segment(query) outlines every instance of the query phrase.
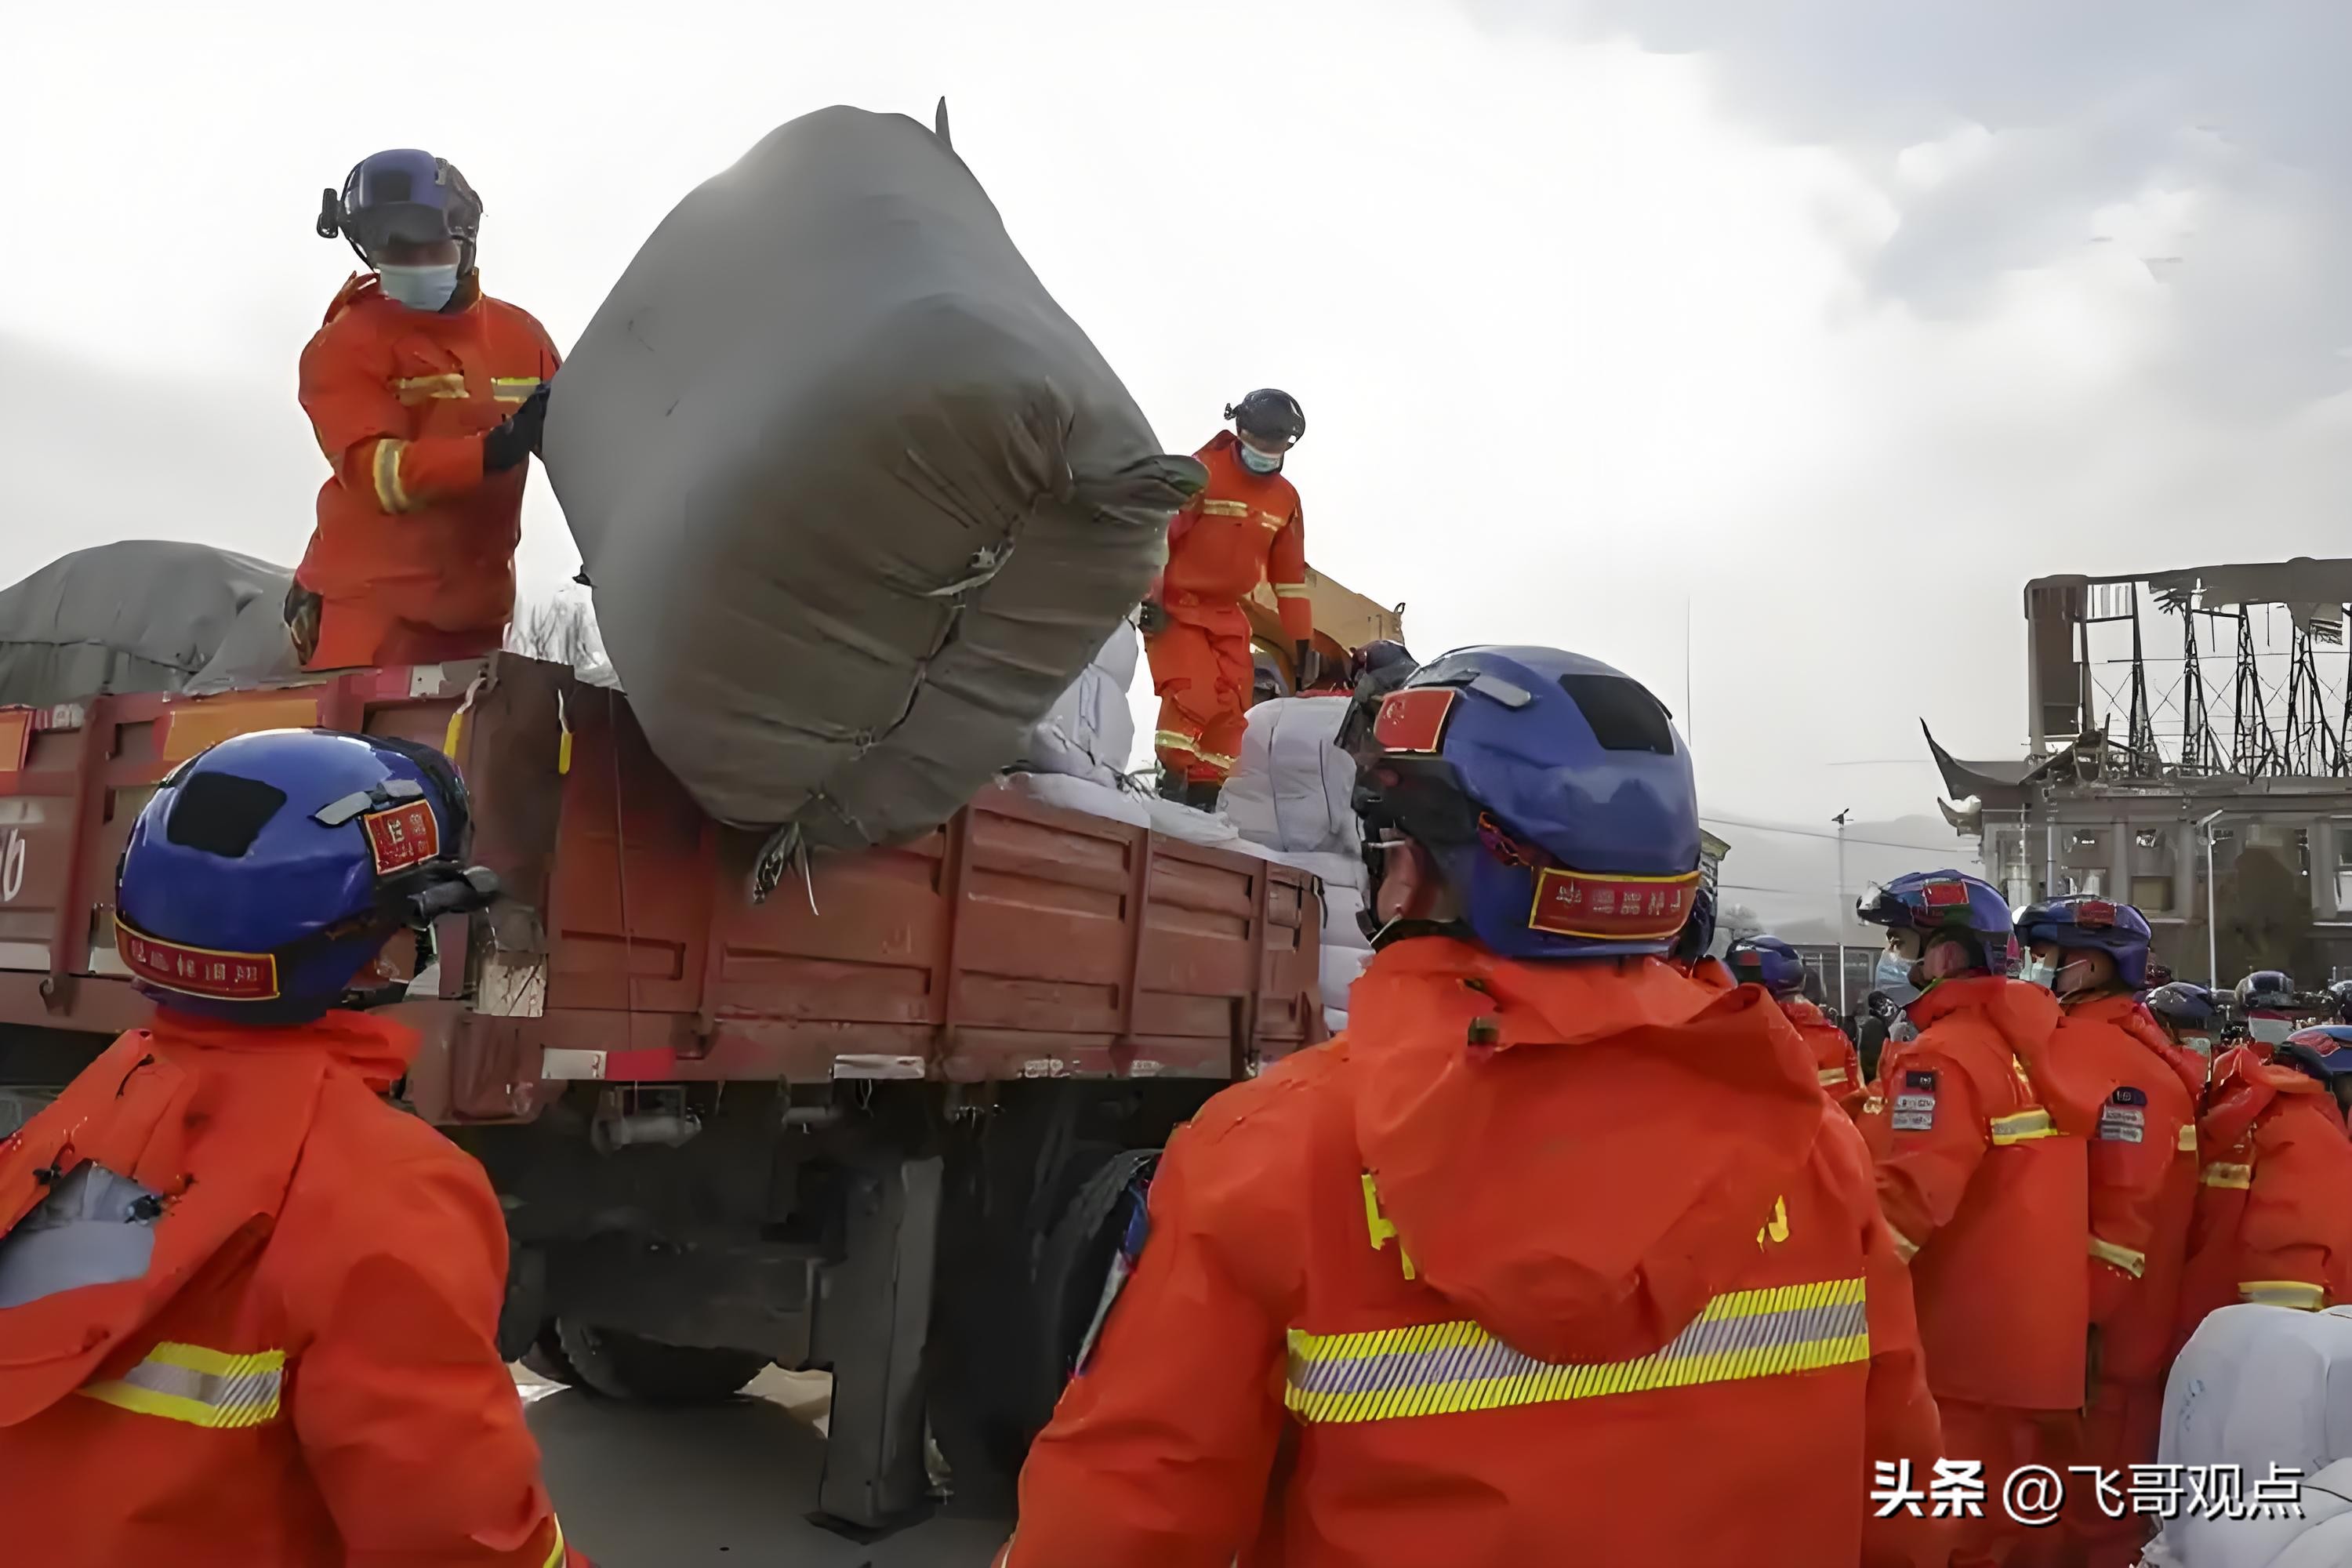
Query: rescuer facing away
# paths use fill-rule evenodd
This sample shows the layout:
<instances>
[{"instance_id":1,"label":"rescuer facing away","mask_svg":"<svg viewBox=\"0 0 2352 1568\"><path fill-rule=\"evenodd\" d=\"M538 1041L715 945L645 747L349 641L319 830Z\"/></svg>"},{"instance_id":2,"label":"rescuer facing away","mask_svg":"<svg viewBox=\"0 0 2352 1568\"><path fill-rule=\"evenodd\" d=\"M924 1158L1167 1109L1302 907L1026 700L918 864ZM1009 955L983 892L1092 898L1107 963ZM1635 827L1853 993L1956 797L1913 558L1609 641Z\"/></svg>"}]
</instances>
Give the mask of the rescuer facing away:
<instances>
[{"instance_id":1,"label":"rescuer facing away","mask_svg":"<svg viewBox=\"0 0 2352 1568\"><path fill-rule=\"evenodd\" d=\"M319 493L317 524L287 604L289 626L302 662L313 668L479 658L498 648L513 609L514 569L529 457L538 449L558 354L542 326L524 310L483 293L476 264L482 203L452 163L416 150L373 153L352 170L341 192L326 192L318 233L345 238L371 270L346 281L300 358L299 397L332 471Z\"/></svg>"},{"instance_id":2,"label":"rescuer facing away","mask_svg":"<svg viewBox=\"0 0 2352 1568\"><path fill-rule=\"evenodd\" d=\"M393 934L482 906L496 889L488 872L466 867L467 792L440 754L385 738L278 730L222 742L165 779L133 824L119 873L115 952L158 1008L150 1026L124 1035L0 1151L0 1461L11 1560L29 1563L237 1568L578 1568L541 1484L539 1456L494 1341L509 1250L501 1208L481 1168L425 1123L385 1101L419 1043L408 1027L339 1008L379 977L378 954Z\"/></svg>"},{"instance_id":3,"label":"rescuer facing away","mask_svg":"<svg viewBox=\"0 0 2352 1568\"><path fill-rule=\"evenodd\" d=\"M1317 684L1321 661L1312 647L1313 617L1307 594L1303 518L1297 491L1282 471L1285 455L1305 433L1304 412L1289 394L1265 387L1224 410L1236 428L1221 433L1195 455L1208 471L1207 486L1171 521L1167 566L1140 609L1139 622L1160 708L1154 744L1161 764L1162 795L1212 811L1237 757L1255 683L1250 627L1242 605L1264 580L1274 589L1285 637L1295 646L1297 690Z\"/></svg>"},{"instance_id":4,"label":"rescuer facing away","mask_svg":"<svg viewBox=\"0 0 2352 1568\"><path fill-rule=\"evenodd\" d=\"M1821 1092L1811 1051L1762 991L1707 989L1665 961L1699 886L1700 837L1689 759L1664 709L1640 684L1594 660L1543 647L1475 647L1440 658L1349 718L1377 955L1352 994L1350 1031L1220 1094L1172 1140L1155 1176L1134 1268L1028 1462L1005 1568L1517 1568L1572 1559L1597 1568L1736 1562L1748 1568L1944 1563L1940 1521L1866 1518L1874 1459L1930 1468L1940 1451L1903 1270L1879 1215L1861 1137Z\"/></svg>"},{"instance_id":5,"label":"rescuer facing away","mask_svg":"<svg viewBox=\"0 0 2352 1568\"><path fill-rule=\"evenodd\" d=\"M1774 936L1760 935L1734 942L1726 954L1726 963L1738 984L1760 985L1770 994L1811 1049L1820 1088L1850 1116L1859 1113L1868 1091L1854 1043L1802 994L1807 973L1801 958L1789 943Z\"/></svg>"}]
</instances>

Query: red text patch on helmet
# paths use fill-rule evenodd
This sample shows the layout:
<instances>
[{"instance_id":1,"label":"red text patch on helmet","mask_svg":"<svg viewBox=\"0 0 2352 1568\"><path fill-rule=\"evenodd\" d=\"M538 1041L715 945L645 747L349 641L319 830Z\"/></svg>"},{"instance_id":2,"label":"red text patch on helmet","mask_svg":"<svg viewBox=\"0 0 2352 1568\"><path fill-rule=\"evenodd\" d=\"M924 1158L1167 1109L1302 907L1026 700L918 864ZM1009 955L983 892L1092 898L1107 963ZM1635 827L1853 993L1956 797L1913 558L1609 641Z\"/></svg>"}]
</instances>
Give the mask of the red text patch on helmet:
<instances>
[{"instance_id":1,"label":"red text patch on helmet","mask_svg":"<svg viewBox=\"0 0 2352 1568\"><path fill-rule=\"evenodd\" d=\"M1558 936L1613 941L1662 941L1673 938L1688 921L1700 878L1697 872L1672 879L1614 877L1584 873L1551 867L1538 873L1528 929Z\"/></svg>"},{"instance_id":2,"label":"red text patch on helmet","mask_svg":"<svg viewBox=\"0 0 2352 1568\"><path fill-rule=\"evenodd\" d=\"M1374 739L1385 750L1395 752L1433 754L1439 752L1444 729L1458 693L1451 688L1420 688L1395 691L1383 700L1374 724Z\"/></svg>"},{"instance_id":3,"label":"red text patch on helmet","mask_svg":"<svg viewBox=\"0 0 2352 1568\"><path fill-rule=\"evenodd\" d=\"M2113 903L2102 900L2086 900L2074 906L2074 912L2075 923L2081 926L2094 928L2114 926L2116 922L2116 908Z\"/></svg>"},{"instance_id":4,"label":"red text patch on helmet","mask_svg":"<svg viewBox=\"0 0 2352 1568\"><path fill-rule=\"evenodd\" d=\"M239 952L199 948L154 938L130 926L116 917L118 955L135 976L161 987L207 999L233 1002L257 1002L275 999L279 994L276 958L273 954Z\"/></svg>"},{"instance_id":5,"label":"red text patch on helmet","mask_svg":"<svg viewBox=\"0 0 2352 1568\"><path fill-rule=\"evenodd\" d=\"M361 820L367 833L377 875L382 876L395 873L436 857L440 850L437 822L429 802L420 800L366 815Z\"/></svg>"}]
</instances>

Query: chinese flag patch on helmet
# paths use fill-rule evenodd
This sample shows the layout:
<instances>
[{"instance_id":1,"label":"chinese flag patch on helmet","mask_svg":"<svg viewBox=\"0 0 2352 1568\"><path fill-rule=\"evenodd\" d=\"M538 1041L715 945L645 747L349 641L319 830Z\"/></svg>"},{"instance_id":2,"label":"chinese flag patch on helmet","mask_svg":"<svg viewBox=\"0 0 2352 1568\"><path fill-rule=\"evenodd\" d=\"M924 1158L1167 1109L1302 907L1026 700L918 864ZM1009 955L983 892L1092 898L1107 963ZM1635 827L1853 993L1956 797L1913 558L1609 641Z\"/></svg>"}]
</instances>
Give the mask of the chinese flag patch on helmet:
<instances>
[{"instance_id":1,"label":"chinese flag patch on helmet","mask_svg":"<svg viewBox=\"0 0 2352 1568\"><path fill-rule=\"evenodd\" d=\"M1445 726L1458 693L1451 688L1406 689L1390 694L1381 705L1374 725L1374 739L1386 751L1402 753L1433 754L1439 752Z\"/></svg>"}]
</instances>

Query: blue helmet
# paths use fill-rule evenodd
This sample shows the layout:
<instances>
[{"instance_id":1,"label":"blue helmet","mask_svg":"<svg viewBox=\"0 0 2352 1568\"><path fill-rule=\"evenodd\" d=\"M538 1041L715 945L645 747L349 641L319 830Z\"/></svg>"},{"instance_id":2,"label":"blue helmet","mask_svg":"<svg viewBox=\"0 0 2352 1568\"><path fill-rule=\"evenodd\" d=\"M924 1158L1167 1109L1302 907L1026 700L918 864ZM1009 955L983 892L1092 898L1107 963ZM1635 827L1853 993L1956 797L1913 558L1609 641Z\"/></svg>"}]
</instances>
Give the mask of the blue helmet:
<instances>
[{"instance_id":1,"label":"blue helmet","mask_svg":"<svg viewBox=\"0 0 2352 1568\"><path fill-rule=\"evenodd\" d=\"M1997 973L2005 972L2012 963L2014 942L2010 908L2001 893L1987 882L1953 869L1907 874L1866 892L1856 905L1857 920L1894 930L1913 930L1926 934L1956 933L1972 937L1984 968Z\"/></svg>"},{"instance_id":2,"label":"blue helmet","mask_svg":"<svg viewBox=\"0 0 2352 1568\"><path fill-rule=\"evenodd\" d=\"M494 877L463 863L469 826L467 795L453 766L439 752L401 740L317 731L268 731L228 739L198 755L164 780L134 822L117 875L118 952L142 991L170 1008L260 1024L304 1022L342 1004L357 978L395 931L485 905L497 890Z\"/></svg>"},{"instance_id":3,"label":"blue helmet","mask_svg":"<svg viewBox=\"0 0 2352 1568\"><path fill-rule=\"evenodd\" d=\"M1463 910L1460 925L1487 950L1514 958L1667 953L1692 914L1699 883L1700 837L1691 763L1667 711L1643 685L1595 659L1537 647L1477 647L1449 653L1415 670L1397 690L1360 700L1339 739L1359 767L1354 796L1374 891L1364 917L1382 939L1430 930L1419 922L1381 927L1371 916L1387 858L1380 845L1395 835L1418 842L1430 853Z\"/></svg>"},{"instance_id":4,"label":"blue helmet","mask_svg":"<svg viewBox=\"0 0 2352 1568\"><path fill-rule=\"evenodd\" d=\"M2241 1012L2260 1011L2291 1013L2296 1008L2295 986L2290 975L2277 969L2253 972L2242 979L2235 989L2235 998Z\"/></svg>"},{"instance_id":5,"label":"blue helmet","mask_svg":"<svg viewBox=\"0 0 2352 1568\"><path fill-rule=\"evenodd\" d=\"M2273 1059L2280 1064L2293 1066L2331 1085L2352 1075L2352 1026L2323 1025L2298 1030L2274 1050Z\"/></svg>"},{"instance_id":6,"label":"blue helmet","mask_svg":"<svg viewBox=\"0 0 2352 1568\"><path fill-rule=\"evenodd\" d=\"M2144 985L2153 932L2145 917L2134 907L2093 896L2074 895L2032 904L2015 922L2019 940L2028 947L2045 943L2062 948L2105 952L2113 957L2122 984L2135 990Z\"/></svg>"},{"instance_id":7,"label":"blue helmet","mask_svg":"<svg viewBox=\"0 0 2352 1568\"><path fill-rule=\"evenodd\" d=\"M1675 939L1669 952L1670 961L1689 972L1706 956L1715 941L1717 924L1716 903L1712 891L1702 882L1692 895L1691 911L1683 928Z\"/></svg>"},{"instance_id":8,"label":"blue helmet","mask_svg":"<svg viewBox=\"0 0 2352 1568\"><path fill-rule=\"evenodd\" d=\"M366 265L374 266L373 252L392 239L425 243L451 238L460 243L459 274L473 271L482 209L481 201L454 164L417 149L394 149L369 155L352 169L341 192L325 190L316 230L322 238L343 237Z\"/></svg>"},{"instance_id":9,"label":"blue helmet","mask_svg":"<svg viewBox=\"0 0 2352 1568\"><path fill-rule=\"evenodd\" d=\"M1743 984L1758 984L1778 998L1801 993L1807 978L1806 965L1792 946L1773 935L1759 935L1732 942L1725 960L1735 978Z\"/></svg>"},{"instance_id":10,"label":"blue helmet","mask_svg":"<svg viewBox=\"0 0 2352 1568\"><path fill-rule=\"evenodd\" d=\"M2148 993L2142 1002L2152 1014L2178 1029L2208 1033L2217 1026L2221 1011L2211 992L2206 987L2192 983L2175 981Z\"/></svg>"},{"instance_id":11,"label":"blue helmet","mask_svg":"<svg viewBox=\"0 0 2352 1568\"><path fill-rule=\"evenodd\" d=\"M2328 1005L2336 1015L2336 1023L2352 1023L2352 979L2332 983L2326 991Z\"/></svg>"}]
</instances>

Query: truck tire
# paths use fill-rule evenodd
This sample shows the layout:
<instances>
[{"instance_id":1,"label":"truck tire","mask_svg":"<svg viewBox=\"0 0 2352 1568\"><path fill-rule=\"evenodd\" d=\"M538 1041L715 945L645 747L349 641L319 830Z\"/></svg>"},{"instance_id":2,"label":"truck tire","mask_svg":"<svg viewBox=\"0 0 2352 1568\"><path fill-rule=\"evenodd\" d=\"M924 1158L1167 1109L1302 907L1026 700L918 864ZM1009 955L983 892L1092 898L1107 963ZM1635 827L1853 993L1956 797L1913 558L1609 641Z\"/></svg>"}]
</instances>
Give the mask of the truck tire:
<instances>
[{"instance_id":1,"label":"truck tire","mask_svg":"<svg viewBox=\"0 0 2352 1568\"><path fill-rule=\"evenodd\" d=\"M520 1364L535 1374L551 1382L574 1387L584 1386L583 1376L562 1350L556 1323L551 1320L543 1324L530 1345L520 1359Z\"/></svg>"},{"instance_id":2,"label":"truck tire","mask_svg":"<svg viewBox=\"0 0 2352 1568\"><path fill-rule=\"evenodd\" d=\"M555 1321L557 1345L576 1386L614 1400L668 1405L711 1403L726 1399L744 1388L769 1363L756 1352L671 1345L563 1317Z\"/></svg>"},{"instance_id":3,"label":"truck tire","mask_svg":"<svg viewBox=\"0 0 2352 1568\"><path fill-rule=\"evenodd\" d=\"M1104 1289L1125 1231L1129 1206L1146 1191L1161 1152L1158 1148L1122 1151L1095 1170L1071 1198L1049 1233L1040 1257L1035 1287L1035 1323L1040 1341L1036 1362L1042 1381L1033 1392L1034 1429L1042 1426L1076 1367L1076 1360L1101 1305Z\"/></svg>"}]
</instances>

